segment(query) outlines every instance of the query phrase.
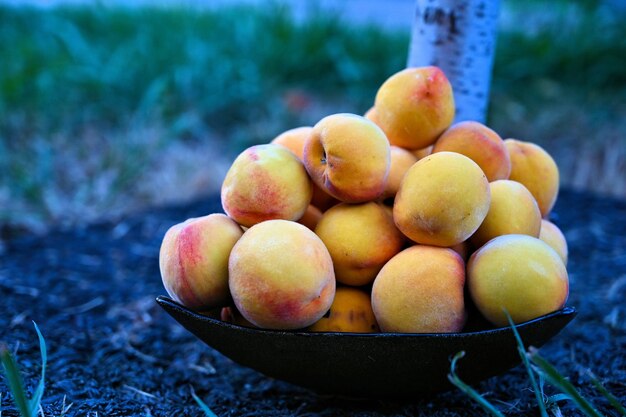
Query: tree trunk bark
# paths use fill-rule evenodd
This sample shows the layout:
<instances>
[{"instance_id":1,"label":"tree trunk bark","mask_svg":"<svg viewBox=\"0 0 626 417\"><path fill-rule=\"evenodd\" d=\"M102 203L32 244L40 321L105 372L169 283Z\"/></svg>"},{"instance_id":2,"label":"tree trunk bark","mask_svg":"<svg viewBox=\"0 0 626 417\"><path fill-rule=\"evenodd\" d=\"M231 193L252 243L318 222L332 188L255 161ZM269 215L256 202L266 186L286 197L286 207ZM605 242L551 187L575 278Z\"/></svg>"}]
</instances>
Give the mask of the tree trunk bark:
<instances>
[{"instance_id":1,"label":"tree trunk bark","mask_svg":"<svg viewBox=\"0 0 626 417\"><path fill-rule=\"evenodd\" d=\"M485 124L495 45L499 4L500 0L416 0L416 9L407 66L412 67L432 65L440 67L449 79L453 88L456 107L455 122L471 119Z\"/></svg>"}]
</instances>

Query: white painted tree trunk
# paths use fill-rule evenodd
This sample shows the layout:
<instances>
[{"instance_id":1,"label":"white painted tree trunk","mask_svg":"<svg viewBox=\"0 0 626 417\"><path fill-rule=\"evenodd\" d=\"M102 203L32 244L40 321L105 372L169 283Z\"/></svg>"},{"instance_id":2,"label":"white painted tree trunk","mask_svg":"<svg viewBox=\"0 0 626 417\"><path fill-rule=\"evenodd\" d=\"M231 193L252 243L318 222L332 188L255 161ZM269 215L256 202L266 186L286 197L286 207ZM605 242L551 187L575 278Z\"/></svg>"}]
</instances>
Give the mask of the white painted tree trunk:
<instances>
[{"instance_id":1,"label":"white painted tree trunk","mask_svg":"<svg viewBox=\"0 0 626 417\"><path fill-rule=\"evenodd\" d=\"M456 106L455 122L466 120L474 120L485 124L495 46L499 5L500 0L417 0L407 67L434 65L440 67L448 77L453 87Z\"/></svg>"}]
</instances>

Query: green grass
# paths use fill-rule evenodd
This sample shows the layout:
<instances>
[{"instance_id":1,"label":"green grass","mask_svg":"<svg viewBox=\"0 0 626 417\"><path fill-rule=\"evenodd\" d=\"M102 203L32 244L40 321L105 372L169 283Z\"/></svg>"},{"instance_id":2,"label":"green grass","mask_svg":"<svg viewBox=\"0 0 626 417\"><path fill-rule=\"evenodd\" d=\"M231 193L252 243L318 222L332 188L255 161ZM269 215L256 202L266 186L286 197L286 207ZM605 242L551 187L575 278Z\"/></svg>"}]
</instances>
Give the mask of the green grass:
<instances>
[{"instance_id":1,"label":"green grass","mask_svg":"<svg viewBox=\"0 0 626 417\"><path fill-rule=\"evenodd\" d=\"M562 374L547 360L540 355L537 349L531 346L527 352L516 327L511 318L507 313L508 320L516 341L517 349L519 353L524 367L529 377L531 388L535 395L538 414L542 416L548 416L547 407L556 415L562 415L558 406L557 401L571 401L576 408L588 417L604 417L593 403L582 395L566 377ZM466 354L462 351L454 356L451 361L450 373L447 377L453 385L483 408L486 412L494 417L503 417L502 412L494 405L486 399L477 391L459 378L456 372L457 362ZM626 408L589 372L591 383L597 390L619 414L626 417ZM549 383L561 393L548 397L544 393L544 380ZM539 378L539 385L536 378Z\"/></svg>"},{"instance_id":2,"label":"green grass","mask_svg":"<svg viewBox=\"0 0 626 417\"><path fill-rule=\"evenodd\" d=\"M48 9L0 7L0 50L4 51L0 85L0 225L41 229L49 225L89 221L168 201L179 200L216 191L230 160L245 146L267 141L286 129L315 122L328 113L343 111L362 113L372 104L378 85L405 65L409 34L370 27L347 25L335 16L318 12L302 24L295 23L288 9L274 4L260 9L234 5L223 9L71 7ZM574 3L504 1L503 20L497 45L489 122L503 136L538 142L554 154L568 184L626 197L626 142L622 133L626 128L626 74L626 29L623 14L604 10L592 1ZM518 21L535 22L526 33Z\"/></svg>"},{"instance_id":3,"label":"green grass","mask_svg":"<svg viewBox=\"0 0 626 417\"><path fill-rule=\"evenodd\" d=\"M2 364L4 373L16 407L19 411L21 417L36 417L40 411L45 384L45 373L47 362L47 351L45 341L37 325L33 322L36 331L38 336L42 363L41 366L41 376L34 393L32 397L28 398L19 368L13 356L5 345L0 344L0 361ZM0 416L1 414L1 406L0 408Z\"/></svg>"},{"instance_id":4,"label":"green grass","mask_svg":"<svg viewBox=\"0 0 626 417\"><path fill-rule=\"evenodd\" d=\"M47 10L0 7L0 50L7 51L0 77L0 195L0 222L33 228L46 223L92 219L154 202L165 190L192 188L195 193L203 190L187 177L177 178L175 184L157 184L147 190L141 187L154 181L152 174L166 171L175 176L187 167L184 161L171 164L173 148L191 154L205 154L203 161L194 160L198 171L229 158L249 144L266 141L285 128L316 122L329 104L337 111L365 111L371 103L377 87L388 75L403 67L407 40L405 34L391 34L375 28L364 28L356 32L331 16L319 14L302 25L296 25L286 9L278 7L259 9L232 7L218 11L148 8L62 8ZM195 182L208 183L206 192L214 191L221 170L210 170ZM305 114L292 104L294 96L309 101L315 101Z\"/></svg>"},{"instance_id":5,"label":"green grass","mask_svg":"<svg viewBox=\"0 0 626 417\"><path fill-rule=\"evenodd\" d=\"M192 389L191 393L192 397L201 409L206 417L218 417L209 407L204 401L198 397Z\"/></svg>"}]
</instances>

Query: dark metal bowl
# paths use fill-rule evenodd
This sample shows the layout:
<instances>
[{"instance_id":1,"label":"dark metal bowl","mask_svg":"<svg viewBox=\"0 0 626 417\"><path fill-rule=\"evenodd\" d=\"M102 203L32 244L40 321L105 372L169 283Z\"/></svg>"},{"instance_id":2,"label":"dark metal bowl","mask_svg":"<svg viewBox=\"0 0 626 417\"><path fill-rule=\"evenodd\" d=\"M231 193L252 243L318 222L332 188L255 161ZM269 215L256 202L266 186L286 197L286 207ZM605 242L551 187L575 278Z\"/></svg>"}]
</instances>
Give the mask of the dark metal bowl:
<instances>
[{"instance_id":1,"label":"dark metal bowl","mask_svg":"<svg viewBox=\"0 0 626 417\"><path fill-rule=\"evenodd\" d=\"M361 397L399 397L424 396L453 388L447 379L451 357L459 351L465 351L466 355L458 364L457 372L465 382L474 383L502 373L520 363L520 358L512 329L508 327L486 330L446 334L414 334L392 333L359 334L353 333L312 333L301 331L279 331L248 328L227 323L192 311L167 297L159 296L156 300L174 319L208 345L241 365L249 367L269 376L321 392ZM540 347L568 324L576 315L575 308L567 307L560 310L518 325L517 329L526 346Z\"/></svg>"}]
</instances>

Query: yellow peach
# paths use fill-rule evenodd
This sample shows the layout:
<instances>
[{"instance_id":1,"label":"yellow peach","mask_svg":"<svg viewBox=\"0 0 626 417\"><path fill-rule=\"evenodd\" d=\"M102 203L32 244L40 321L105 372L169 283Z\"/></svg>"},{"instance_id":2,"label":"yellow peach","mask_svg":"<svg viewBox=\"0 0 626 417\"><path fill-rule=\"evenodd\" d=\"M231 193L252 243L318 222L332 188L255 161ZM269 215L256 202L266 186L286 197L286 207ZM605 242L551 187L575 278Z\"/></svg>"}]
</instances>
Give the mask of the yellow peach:
<instances>
[{"instance_id":1,"label":"yellow peach","mask_svg":"<svg viewBox=\"0 0 626 417\"><path fill-rule=\"evenodd\" d=\"M224 211L239 224L248 227L263 221L273 219L297 220L302 217L312 198L312 184L302 163L297 156L283 146L274 144L266 144L253 146L247 149L237 157L226 174L221 191L221 200Z\"/></svg>"},{"instance_id":2,"label":"yellow peach","mask_svg":"<svg viewBox=\"0 0 626 417\"><path fill-rule=\"evenodd\" d=\"M313 195L311 200L311 204L316 207L322 212L341 202L335 198L322 189L317 184L313 183Z\"/></svg>"},{"instance_id":3,"label":"yellow peach","mask_svg":"<svg viewBox=\"0 0 626 417\"><path fill-rule=\"evenodd\" d=\"M306 140L314 128L305 126L286 131L279 135L270 142L284 146L291 150L303 162L304 145ZM311 202L311 204L318 208L319 210L324 211L329 208L338 203L338 200L327 193L313 183L313 192Z\"/></svg>"},{"instance_id":4,"label":"yellow peach","mask_svg":"<svg viewBox=\"0 0 626 417\"><path fill-rule=\"evenodd\" d=\"M413 150L411 152L418 160L422 159L427 156L431 154L434 146L432 145L421 149Z\"/></svg>"},{"instance_id":5,"label":"yellow peach","mask_svg":"<svg viewBox=\"0 0 626 417\"><path fill-rule=\"evenodd\" d=\"M483 316L492 323L498 326L509 325L505 311L510 315L514 323L521 323L555 311L563 307L567 299L569 288L567 271L560 257L549 245L537 238L525 235L503 235L493 239L476 251L470 258L467 267L469 293L474 303Z\"/></svg>"},{"instance_id":6,"label":"yellow peach","mask_svg":"<svg viewBox=\"0 0 626 417\"><path fill-rule=\"evenodd\" d=\"M468 257L470 252L470 248L467 242L468 241L465 241L450 247L450 249L454 250L463 260L464 261L466 261Z\"/></svg>"},{"instance_id":7,"label":"yellow peach","mask_svg":"<svg viewBox=\"0 0 626 417\"><path fill-rule=\"evenodd\" d=\"M295 329L307 327L320 319L329 309L335 293L335 280L331 256L319 237L306 227L295 222L283 220L269 220L250 227L234 247L229 258L229 286L235 306L247 320L258 327L272 329Z\"/></svg>"},{"instance_id":8,"label":"yellow peach","mask_svg":"<svg viewBox=\"0 0 626 417\"><path fill-rule=\"evenodd\" d=\"M466 320L464 293L465 271L463 262L459 255L451 249L419 245L415 245L397 254L381 269L374 282L372 289L372 307L380 329L385 332L422 333L442 333L457 332L461 330Z\"/></svg>"},{"instance_id":9,"label":"yellow peach","mask_svg":"<svg viewBox=\"0 0 626 417\"><path fill-rule=\"evenodd\" d=\"M504 143L510 157L511 163L511 171L509 179L520 182L529 190L536 200L543 217L547 216L553 207L557 198L559 187L559 173L557 165L551 156L542 148L538 145L528 142L521 141L513 139L506 139Z\"/></svg>"},{"instance_id":10,"label":"yellow peach","mask_svg":"<svg viewBox=\"0 0 626 417\"><path fill-rule=\"evenodd\" d=\"M391 154L391 161L389 174L387 184L381 198L383 200L395 197L405 173L418 159L410 152L402 148L395 146L390 146Z\"/></svg>"},{"instance_id":11,"label":"yellow peach","mask_svg":"<svg viewBox=\"0 0 626 417\"><path fill-rule=\"evenodd\" d=\"M559 255L563 261L564 265L567 265L568 257L568 246L565 237L560 229L553 223L546 219L542 219L541 224L541 228L539 238L553 248Z\"/></svg>"},{"instance_id":12,"label":"yellow peach","mask_svg":"<svg viewBox=\"0 0 626 417\"><path fill-rule=\"evenodd\" d=\"M465 241L477 230L487 214L490 202L489 184L483 172L475 162L463 155L451 152L440 152L428 156L414 164L406 173L394 202L393 215L396 224L402 233L415 242L428 245L450 247Z\"/></svg>"},{"instance_id":13,"label":"yellow peach","mask_svg":"<svg viewBox=\"0 0 626 417\"><path fill-rule=\"evenodd\" d=\"M312 131L312 127L308 126L304 126L285 131L274 138L270 143L284 146L293 152L301 161L303 158L303 150L305 141Z\"/></svg>"},{"instance_id":14,"label":"yellow peach","mask_svg":"<svg viewBox=\"0 0 626 417\"><path fill-rule=\"evenodd\" d=\"M242 229L231 219L225 215L216 213L206 216L189 219L182 223L172 226L166 233L163 239L159 255L159 264L161 276L165 289L172 298L182 304L194 310L205 310L225 304L230 298L228 283L228 261L231 250L243 233Z\"/></svg>"},{"instance_id":15,"label":"yellow peach","mask_svg":"<svg viewBox=\"0 0 626 417\"><path fill-rule=\"evenodd\" d=\"M501 138L495 131L480 123L472 121L465 121L456 124L447 129L437 140L432 151L433 153L444 151L448 151L460 153L468 157L478 164L481 168L490 182L501 179L508 179L511 168L511 164L508 153Z\"/></svg>"},{"instance_id":16,"label":"yellow peach","mask_svg":"<svg viewBox=\"0 0 626 417\"><path fill-rule=\"evenodd\" d=\"M541 226L541 214L533 196L523 185L515 181L507 180L498 180L490 183L491 203L486 217L471 239L472 243L478 248L494 237L507 234L524 234L538 238Z\"/></svg>"},{"instance_id":17,"label":"yellow peach","mask_svg":"<svg viewBox=\"0 0 626 417\"><path fill-rule=\"evenodd\" d=\"M258 328L256 326L243 317L239 311L235 307L231 306L227 306L220 309L219 319L222 321L240 326L254 328Z\"/></svg>"},{"instance_id":18,"label":"yellow peach","mask_svg":"<svg viewBox=\"0 0 626 417\"><path fill-rule=\"evenodd\" d=\"M376 109L373 105L363 116L373 122L379 126Z\"/></svg>"},{"instance_id":19,"label":"yellow peach","mask_svg":"<svg viewBox=\"0 0 626 417\"><path fill-rule=\"evenodd\" d=\"M376 119L386 134L391 144L409 149L421 149L433 144L436 140L450 125L454 119L455 109L453 94L451 85L444 73L438 67L428 67L408 68L393 75L382 84L377 93L375 101Z\"/></svg>"},{"instance_id":20,"label":"yellow peach","mask_svg":"<svg viewBox=\"0 0 626 417\"><path fill-rule=\"evenodd\" d=\"M371 299L369 293L362 289L353 287L340 286L336 288L335 298L328 313L307 329L313 332L342 332L365 333L373 333L379 330L371 305Z\"/></svg>"},{"instance_id":21,"label":"yellow peach","mask_svg":"<svg viewBox=\"0 0 626 417\"><path fill-rule=\"evenodd\" d=\"M374 200L382 194L386 184L390 166L390 147L385 135L377 125L361 116L350 114L336 114L325 117L314 126L313 131L305 143L304 154L304 163L307 171L315 183L330 195L344 202L357 203Z\"/></svg>"},{"instance_id":22,"label":"yellow peach","mask_svg":"<svg viewBox=\"0 0 626 417\"><path fill-rule=\"evenodd\" d=\"M322 216L322 212L316 207L312 205L309 205L302 218L298 219L298 223L302 224L312 230L314 230Z\"/></svg>"},{"instance_id":23,"label":"yellow peach","mask_svg":"<svg viewBox=\"0 0 626 417\"><path fill-rule=\"evenodd\" d=\"M315 232L325 244L332 258L337 281L345 284L357 286L371 283L382 266L393 256L401 250L404 242L404 236L397 229L387 211L382 205L374 202L360 204L349 204L343 203L331 208L324 213L317 226Z\"/></svg>"}]
</instances>

